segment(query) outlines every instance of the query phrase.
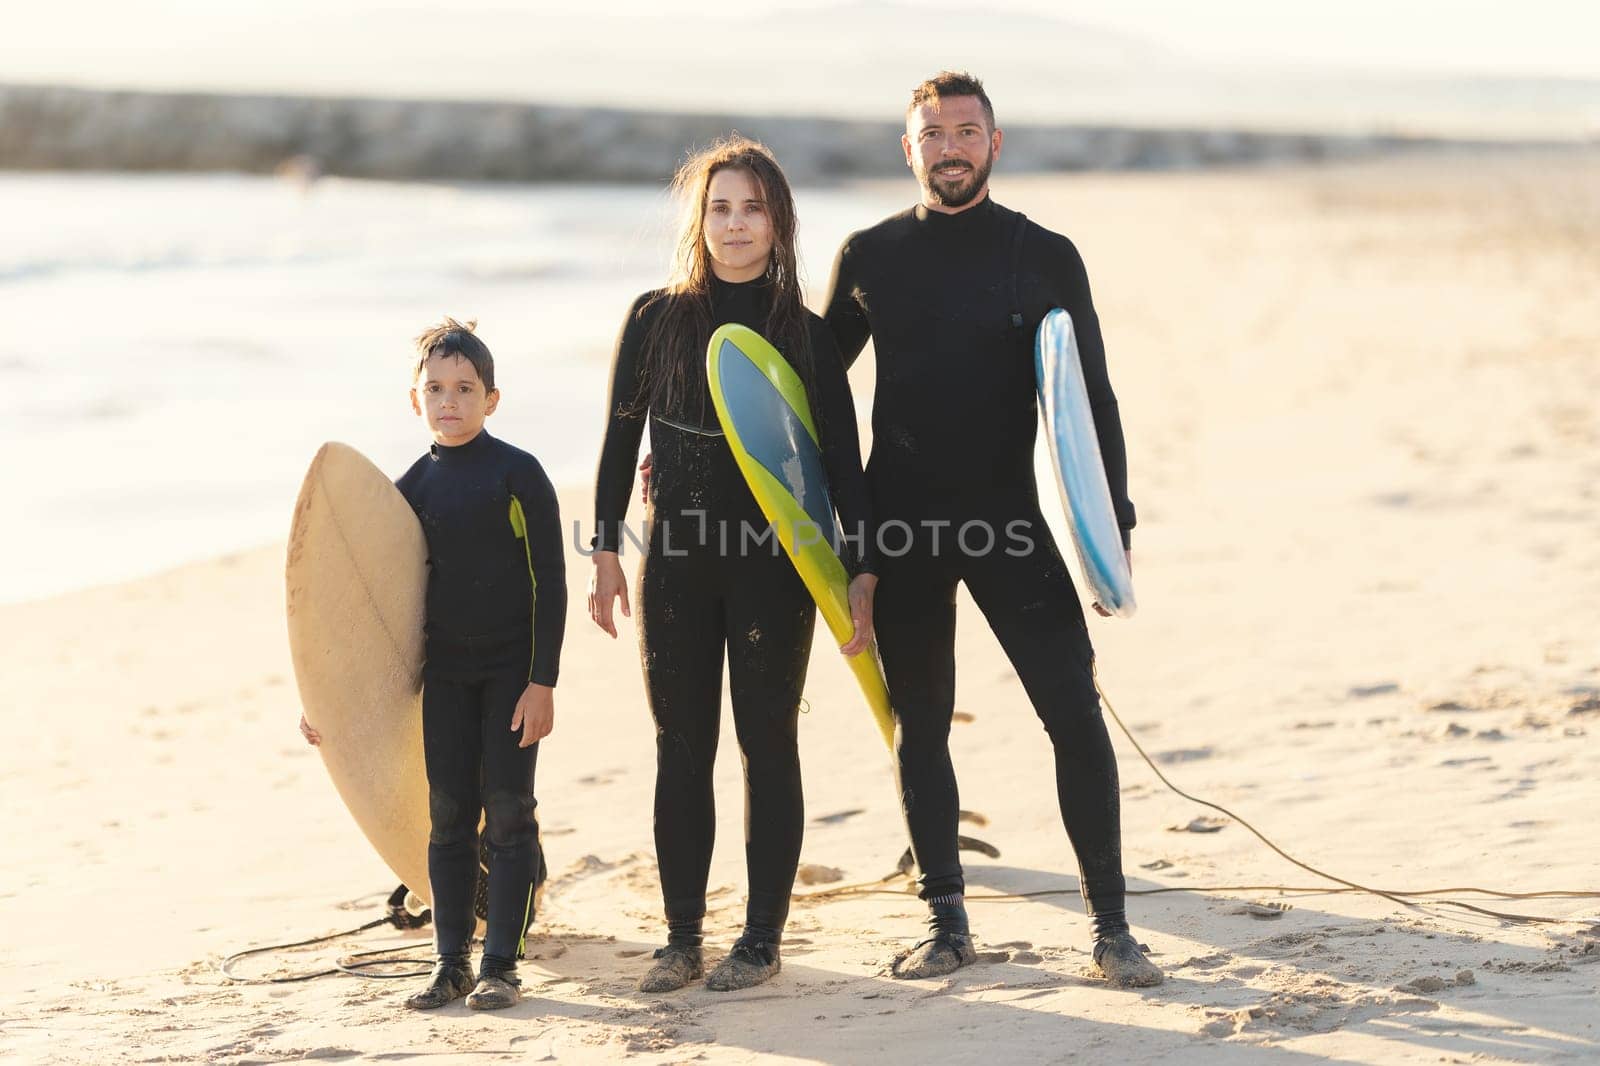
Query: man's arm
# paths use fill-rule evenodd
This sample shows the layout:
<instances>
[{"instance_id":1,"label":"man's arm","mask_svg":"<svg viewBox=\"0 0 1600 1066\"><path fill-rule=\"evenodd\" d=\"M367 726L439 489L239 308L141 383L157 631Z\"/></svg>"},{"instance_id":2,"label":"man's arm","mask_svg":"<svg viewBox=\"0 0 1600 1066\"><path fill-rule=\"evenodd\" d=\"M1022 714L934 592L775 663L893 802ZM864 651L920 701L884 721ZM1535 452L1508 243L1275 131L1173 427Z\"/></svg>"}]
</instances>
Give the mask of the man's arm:
<instances>
[{"instance_id":1,"label":"man's arm","mask_svg":"<svg viewBox=\"0 0 1600 1066\"><path fill-rule=\"evenodd\" d=\"M1059 284L1063 286L1063 305L1071 316L1097 436L1112 501L1125 549L1131 548L1131 530L1136 526L1136 513L1127 491L1127 456L1118 403L1109 379L1105 349L1097 314L1093 305L1086 268L1080 255L1071 241L1063 237L1060 241L1060 259L1055 272Z\"/></svg>"},{"instance_id":2,"label":"man's arm","mask_svg":"<svg viewBox=\"0 0 1600 1066\"><path fill-rule=\"evenodd\" d=\"M812 346L816 392L815 405L821 418L823 460L831 493L847 542L843 558L852 576L862 572L876 573L878 566L875 549L877 534L871 511L870 495L863 470L855 409L846 375L830 331L812 318Z\"/></svg>"},{"instance_id":3,"label":"man's arm","mask_svg":"<svg viewBox=\"0 0 1600 1066\"><path fill-rule=\"evenodd\" d=\"M838 346L844 367L848 370L859 356L870 334L870 325L857 297L857 281L854 271L852 237L842 244L834 265L831 282L823 316Z\"/></svg>"}]
</instances>

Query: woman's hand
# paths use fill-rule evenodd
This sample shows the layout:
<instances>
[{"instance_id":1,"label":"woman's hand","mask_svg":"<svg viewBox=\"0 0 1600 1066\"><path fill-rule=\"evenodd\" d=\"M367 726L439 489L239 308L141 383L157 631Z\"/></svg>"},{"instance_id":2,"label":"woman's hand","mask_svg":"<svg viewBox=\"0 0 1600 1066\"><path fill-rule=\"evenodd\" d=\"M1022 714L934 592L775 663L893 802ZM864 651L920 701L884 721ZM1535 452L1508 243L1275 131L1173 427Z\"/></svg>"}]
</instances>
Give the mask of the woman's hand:
<instances>
[{"instance_id":1,"label":"woman's hand","mask_svg":"<svg viewBox=\"0 0 1600 1066\"><path fill-rule=\"evenodd\" d=\"M840 648L842 654L848 657L854 656L865 650L871 643L873 635L873 602L878 578L875 574L863 573L856 576L850 583L848 589L848 598L854 630L852 638Z\"/></svg>"},{"instance_id":2,"label":"woman's hand","mask_svg":"<svg viewBox=\"0 0 1600 1066\"><path fill-rule=\"evenodd\" d=\"M645 455L638 468L641 476L641 503L649 504L649 485L653 470L653 452Z\"/></svg>"},{"instance_id":3,"label":"woman's hand","mask_svg":"<svg viewBox=\"0 0 1600 1066\"><path fill-rule=\"evenodd\" d=\"M589 613L595 624L615 639L618 635L613 620L614 601L620 596L622 615L632 618L626 581L617 553L609 551L595 551L592 557L594 568L591 578L588 599Z\"/></svg>"},{"instance_id":4,"label":"woman's hand","mask_svg":"<svg viewBox=\"0 0 1600 1066\"><path fill-rule=\"evenodd\" d=\"M299 722L299 730L302 735L308 744L312 746L319 746L322 739L320 733L309 724L302 713Z\"/></svg>"},{"instance_id":5,"label":"woman's hand","mask_svg":"<svg viewBox=\"0 0 1600 1066\"><path fill-rule=\"evenodd\" d=\"M510 724L510 731L515 732L520 729L522 733L518 746L524 748L531 746L550 734L553 728L554 707L553 702L553 688L530 682L519 699Z\"/></svg>"}]
</instances>

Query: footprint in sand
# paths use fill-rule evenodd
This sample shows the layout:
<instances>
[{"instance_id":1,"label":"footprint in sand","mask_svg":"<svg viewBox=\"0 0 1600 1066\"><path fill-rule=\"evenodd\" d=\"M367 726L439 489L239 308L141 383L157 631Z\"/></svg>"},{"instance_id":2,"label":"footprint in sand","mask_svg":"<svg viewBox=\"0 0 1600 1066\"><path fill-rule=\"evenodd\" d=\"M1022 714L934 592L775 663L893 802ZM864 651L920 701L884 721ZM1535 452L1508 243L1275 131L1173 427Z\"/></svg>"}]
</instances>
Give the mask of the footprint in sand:
<instances>
[{"instance_id":1,"label":"footprint in sand","mask_svg":"<svg viewBox=\"0 0 1600 1066\"><path fill-rule=\"evenodd\" d=\"M807 863L799 866L796 873L797 878L802 885L832 884L843 880L844 874L842 870L838 868L814 863Z\"/></svg>"},{"instance_id":2,"label":"footprint in sand","mask_svg":"<svg viewBox=\"0 0 1600 1066\"><path fill-rule=\"evenodd\" d=\"M1453 979L1444 979L1436 975L1424 975L1404 984L1395 987L1395 991L1427 995L1436 993L1448 988L1476 985L1474 972L1470 970L1460 970Z\"/></svg>"},{"instance_id":3,"label":"footprint in sand","mask_svg":"<svg viewBox=\"0 0 1600 1066\"><path fill-rule=\"evenodd\" d=\"M1216 952L1191 958L1175 964L1174 969L1184 969L1207 970L1225 965L1233 960L1234 956L1225 952Z\"/></svg>"},{"instance_id":4,"label":"footprint in sand","mask_svg":"<svg viewBox=\"0 0 1600 1066\"><path fill-rule=\"evenodd\" d=\"M1164 765L1171 765L1202 760L1212 757L1214 750L1210 745L1206 747L1174 749L1156 753L1151 757L1158 763Z\"/></svg>"},{"instance_id":5,"label":"footprint in sand","mask_svg":"<svg viewBox=\"0 0 1600 1066\"><path fill-rule=\"evenodd\" d=\"M562 943L546 943L525 956L532 960L551 960L558 959L566 955L568 951L567 945Z\"/></svg>"},{"instance_id":6,"label":"footprint in sand","mask_svg":"<svg viewBox=\"0 0 1600 1066\"><path fill-rule=\"evenodd\" d=\"M608 861L592 854L585 854L559 875L562 880L578 880L638 863L640 856L636 853L615 861Z\"/></svg>"},{"instance_id":7,"label":"footprint in sand","mask_svg":"<svg viewBox=\"0 0 1600 1066\"><path fill-rule=\"evenodd\" d=\"M1038 965L1043 963L1043 957L1031 949L1032 945L1027 942L1012 942L1007 944L995 945L995 950L980 952L978 958L980 962L991 964L1015 963L1021 965Z\"/></svg>"},{"instance_id":8,"label":"footprint in sand","mask_svg":"<svg viewBox=\"0 0 1600 1066\"><path fill-rule=\"evenodd\" d=\"M1169 832L1186 832L1207 834L1218 832L1225 828L1229 823L1229 819L1210 816L1200 816L1183 825L1174 825L1166 827Z\"/></svg>"},{"instance_id":9,"label":"footprint in sand","mask_svg":"<svg viewBox=\"0 0 1600 1066\"><path fill-rule=\"evenodd\" d=\"M1492 797L1496 801L1519 798L1531 792L1539 784L1538 779L1531 777L1523 777L1514 779L1500 779L1496 784L1505 784L1511 786L1504 792Z\"/></svg>"},{"instance_id":10,"label":"footprint in sand","mask_svg":"<svg viewBox=\"0 0 1600 1066\"><path fill-rule=\"evenodd\" d=\"M958 710L953 712L952 717L952 722L965 723L970 723L975 721L975 716L969 712Z\"/></svg>"},{"instance_id":11,"label":"footprint in sand","mask_svg":"<svg viewBox=\"0 0 1600 1066\"><path fill-rule=\"evenodd\" d=\"M1600 715L1600 695L1589 695L1574 703L1567 712L1569 717L1579 717Z\"/></svg>"},{"instance_id":12,"label":"footprint in sand","mask_svg":"<svg viewBox=\"0 0 1600 1066\"><path fill-rule=\"evenodd\" d=\"M1485 769L1492 768L1493 760L1488 756L1475 756L1442 760L1439 765L1445 767L1463 767L1477 765Z\"/></svg>"}]
</instances>

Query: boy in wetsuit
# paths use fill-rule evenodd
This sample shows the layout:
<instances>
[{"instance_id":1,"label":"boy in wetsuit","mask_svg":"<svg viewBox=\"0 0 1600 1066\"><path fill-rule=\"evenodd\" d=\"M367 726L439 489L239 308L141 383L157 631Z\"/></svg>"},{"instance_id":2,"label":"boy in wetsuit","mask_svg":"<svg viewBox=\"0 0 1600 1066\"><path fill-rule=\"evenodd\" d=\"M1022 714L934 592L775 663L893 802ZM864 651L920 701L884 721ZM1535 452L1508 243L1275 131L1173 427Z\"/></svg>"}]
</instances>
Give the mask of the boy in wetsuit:
<instances>
[{"instance_id":1,"label":"boy in wetsuit","mask_svg":"<svg viewBox=\"0 0 1600 1066\"><path fill-rule=\"evenodd\" d=\"M428 857L437 962L426 987L405 1001L413 1009L437 1008L463 995L473 1009L500 1009L519 1001L516 965L533 912L535 883L540 859L533 784L539 740L550 733L566 606L564 560L556 495L536 458L487 434L483 423L499 403L492 354L468 325L448 319L420 335L410 394L413 410L425 419L435 443L396 483L421 520L428 547L423 705L423 734L431 823ZM475 982L469 956L479 864L478 825L484 815L488 857L486 932L480 973Z\"/></svg>"}]
</instances>

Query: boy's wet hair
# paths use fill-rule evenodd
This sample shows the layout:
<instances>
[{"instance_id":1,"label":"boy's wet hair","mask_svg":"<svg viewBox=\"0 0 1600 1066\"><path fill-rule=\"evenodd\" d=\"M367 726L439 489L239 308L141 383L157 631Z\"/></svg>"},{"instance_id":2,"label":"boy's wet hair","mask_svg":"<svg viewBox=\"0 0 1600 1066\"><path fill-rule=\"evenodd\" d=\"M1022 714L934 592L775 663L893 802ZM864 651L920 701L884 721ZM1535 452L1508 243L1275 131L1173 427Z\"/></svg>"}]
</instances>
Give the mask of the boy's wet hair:
<instances>
[{"instance_id":1,"label":"boy's wet hair","mask_svg":"<svg viewBox=\"0 0 1600 1066\"><path fill-rule=\"evenodd\" d=\"M993 107L980 79L970 73L945 70L922 82L913 89L911 99L907 109L907 116L923 105L928 104L938 111L941 98L945 97L964 96L976 97L983 108L991 129L995 128L995 119Z\"/></svg>"},{"instance_id":2,"label":"boy's wet hair","mask_svg":"<svg viewBox=\"0 0 1600 1066\"><path fill-rule=\"evenodd\" d=\"M416 338L417 357L414 364L412 382L420 378L429 359L435 357L458 356L467 360L475 369L487 393L495 388L493 356L488 348L475 334L476 319L463 324L447 315L442 322L427 329Z\"/></svg>"}]
</instances>

